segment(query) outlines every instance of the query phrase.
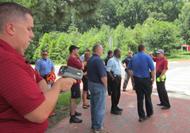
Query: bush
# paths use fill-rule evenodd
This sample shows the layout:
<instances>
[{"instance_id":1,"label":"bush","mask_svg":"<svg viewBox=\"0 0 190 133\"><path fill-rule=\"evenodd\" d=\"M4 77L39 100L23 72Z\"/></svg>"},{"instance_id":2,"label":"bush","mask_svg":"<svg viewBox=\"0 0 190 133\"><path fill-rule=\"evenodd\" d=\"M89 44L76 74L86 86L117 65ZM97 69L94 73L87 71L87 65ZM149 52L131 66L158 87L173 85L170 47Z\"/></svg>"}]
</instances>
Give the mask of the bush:
<instances>
[{"instance_id":1,"label":"bush","mask_svg":"<svg viewBox=\"0 0 190 133\"><path fill-rule=\"evenodd\" d=\"M49 57L57 64L65 64L69 53L68 49L70 45L74 44L80 47L80 53L82 54L86 48L92 48L95 43L100 42L102 43L104 48L105 54L103 57L105 57L108 50L113 50L116 48L120 48L123 56L127 54L128 50L137 51L137 46L142 43L144 43L149 51L154 51L158 49L163 49L168 53L166 54L171 54L172 50L179 46L180 40L179 36L178 27L173 23L168 22L164 21L160 21L150 18L145 21L143 25L137 24L134 29L129 28L125 28L124 24L120 23L115 29L113 29L106 25L102 25L100 29L96 28L92 28L87 32L79 33L77 29L72 27L72 29L76 30L70 30L69 33L56 32L52 32L44 34L42 38L40 39L39 43L39 47L37 48L33 57L33 61L40 57L40 51L43 49L47 49L49 53Z\"/></svg>"}]
</instances>

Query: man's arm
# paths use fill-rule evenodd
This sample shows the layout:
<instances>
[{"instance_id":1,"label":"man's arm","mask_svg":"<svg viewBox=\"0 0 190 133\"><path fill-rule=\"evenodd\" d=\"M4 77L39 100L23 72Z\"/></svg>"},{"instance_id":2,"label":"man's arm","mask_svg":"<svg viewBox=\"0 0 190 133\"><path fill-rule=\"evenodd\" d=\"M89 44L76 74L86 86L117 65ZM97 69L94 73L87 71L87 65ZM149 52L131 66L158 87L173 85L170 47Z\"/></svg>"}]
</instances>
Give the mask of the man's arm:
<instances>
[{"instance_id":1,"label":"man's arm","mask_svg":"<svg viewBox=\"0 0 190 133\"><path fill-rule=\"evenodd\" d=\"M164 69L161 74L160 77L161 77L166 74L167 69Z\"/></svg>"},{"instance_id":2,"label":"man's arm","mask_svg":"<svg viewBox=\"0 0 190 133\"><path fill-rule=\"evenodd\" d=\"M154 83L155 79L155 71L153 71L155 70L151 71L151 77L152 85Z\"/></svg>"},{"instance_id":3,"label":"man's arm","mask_svg":"<svg viewBox=\"0 0 190 133\"><path fill-rule=\"evenodd\" d=\"M107 65L107 69L106 69L108 73L108 76L111 77L112 81L113 80L115 79L111 71L112 67L112 62L113 64L112 60L108 60Z\"/></svg>"},{"instance_id":4,"label":"man's arm","mask_svg":"<svg viewBox=\"0 0 190 133\"><path fill-rule=\"evenodd\" d=\"M148 55L150 55L154 62L156 62L157 59L158 58L154 56L152 52Z\"/></svg>"},{"instance_id":5,"label":"man's arm","mask_svg":"<svg viewBox=\"0 0 190 133\"><path fill-rule=\"evenodd\" d=\"M151 72L151 77L152 85L154 83L155 77L155 69L153 61L154 60L150 57L148 57L148 62L149 68Z\"/></svg>"},{"instance_id":6,"label":"man's arm","mask_svg":"<svg viewBox=\"0 0 190 133\"><path fill-rule=\"evenodd\" d=\"M43 79L42 80L38 82L38 85L40 89L41 89L43 93L46 93L49 89L47 88L49 88L46 81Z\"/></svg>"},{"instance_id":7,"label":"man's arm","mask_svg":"<svg viewBox=\"0 0 190 133\"><path fill-rule=\"evenodd\" d=\"M107 89L107 76L103 76L105 77L101 77L101 80L106 89Z\"/></svg>"},{"instance_id":8,"label":"man's arm","mask_svg":"<svg viewBox=\"0 0 190 133\"><path fill-rule=\"evenodd\" d=\"M108 71L108 76L111 77L112 81L113 80L115 79L111 71L109 73Z\"/></svg>"},{"instance_id":9,"label":"man's arm","mask_svg":"<svg viewBox=\"0 0 190 133\"><path fill-rule=\"evenodd\" d=\"M27 115L24 115L25 118L30 121L36 123L41 123L45 121L49 116L49 115L53 110L57 102L59 94L60 94L60 91L64 91L70 89L73 83L76 82L74 79L68 78L59 78L61 79L57 80L49 91L44 92L45 98L44 102L31 112L26 114ZM44 83L39 83L42 84L43 84ZM40 85L42 86L44 85Z\"/></svg>"},{"instance_id":10,"label":"man's arm","mask_svg":"<svg viewBox=\"0 0 190 133\"><path fill-rule=\"evenodd\" d=\"M51 61L52 68L51 66L51 71L54 72L55 72L55 67L53 61L49 60Z\"/></svg>"},{"instance_id":11,"label":"man's arm","mask_svg":"<svg viewBox=\"0 0 190 133\"><path fill-rule=\"evenodd\" d=\"M160 76L162 79L162 76L166 74L166 72L168 69L168 62L169 61L165 60L163 66L164 64L164 68Z\"/></svg>"},{"instance_id":12,"label":"man's arm","mask_svg":"<svg viewBox=\"0 0 190 133\"><path fill-rule=\"evenodd\" d=\"M129 70L129 74L132 78L133 77L133 73L132 70Z\"/></svg>"}]
</instances>

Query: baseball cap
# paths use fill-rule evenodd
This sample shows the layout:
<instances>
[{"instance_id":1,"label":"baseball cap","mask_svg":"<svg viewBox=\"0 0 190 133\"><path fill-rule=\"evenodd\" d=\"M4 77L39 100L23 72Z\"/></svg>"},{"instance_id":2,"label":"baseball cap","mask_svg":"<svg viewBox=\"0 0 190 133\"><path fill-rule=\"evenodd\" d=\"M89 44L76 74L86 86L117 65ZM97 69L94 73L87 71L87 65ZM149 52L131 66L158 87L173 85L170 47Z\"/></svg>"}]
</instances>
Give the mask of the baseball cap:
<instances>
[{"instance_id":1,"label":"baseball cap","mask_svg":"<svg viewBox=\"0 0 190 133\"><path fill-rule=\"evenodd\" d=\"M160 49L157 51L155 52L158 54L164 54L164 50Z\"/></svg>"},{"instance_id":2,"label":"baseball cap","mask_svg":"<svg viewBox=\"0 0 190 133\"><path fill-rule=\"evenodd\" d=\"M71 45L69 48L69 51L72 52L72 50L78 49L80 48L75 45Z\"/></svg>"}]
</instances>

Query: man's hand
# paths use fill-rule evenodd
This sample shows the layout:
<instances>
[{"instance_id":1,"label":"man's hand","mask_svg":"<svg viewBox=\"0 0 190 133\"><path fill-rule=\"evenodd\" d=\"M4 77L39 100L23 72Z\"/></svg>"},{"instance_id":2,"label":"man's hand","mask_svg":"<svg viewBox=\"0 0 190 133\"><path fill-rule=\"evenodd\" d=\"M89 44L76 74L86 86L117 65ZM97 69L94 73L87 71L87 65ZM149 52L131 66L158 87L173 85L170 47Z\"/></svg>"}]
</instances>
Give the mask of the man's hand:
<instances>
[{"instance_id":1,"label":"man's hand","mask_svg":"<svg viewBox=\"0 0 190 133\"><path fill-rule=\"evenodd\" d=\"M151 80L152 84L154 84L155 78L156 77L152 77Z\"/></svg>"},{"instance_id":2,"label":"man's hand","mask_svg":"<svg viewBox=\"0 0 190 133\"><path fill-rule=\"evenodd\" d=\"M129 70L129 74L132 78L133 77L133 73L132 70Z\"/></svg>"},{"instance_id":3,"label":"man's hand","mask_svg":"<svg viewBox=\"0 0 190 133\"><path fill-rule=\"evenodd\" d=\"M74 83L76 83L76 80L71 78L59 78L54 84L58 85L58 86L60 89L60 91L65 91L71 88Z\"/></svg>"}]
</instances>

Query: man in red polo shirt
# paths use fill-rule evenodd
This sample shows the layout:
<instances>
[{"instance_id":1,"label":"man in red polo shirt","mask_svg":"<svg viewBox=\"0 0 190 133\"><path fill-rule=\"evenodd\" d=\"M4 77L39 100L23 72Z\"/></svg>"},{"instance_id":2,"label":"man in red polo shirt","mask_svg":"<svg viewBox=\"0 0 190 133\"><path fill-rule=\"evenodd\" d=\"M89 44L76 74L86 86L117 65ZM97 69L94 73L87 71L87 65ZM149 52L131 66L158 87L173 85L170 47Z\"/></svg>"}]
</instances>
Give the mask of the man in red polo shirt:
<instances>
[{"instance_id":1,"label":"man in red polo shirt","mask_svg":"<svg viewBox=\"0 0 190 133\"><path fill-rule=\"evenodd\" d=\"M0 81L0 133L44 133L48 125L48 121L47 120L49 115L53 110L56 104L60 91L71 88L72 84L76 81L73 79L68 78L66 79L62 78L57 80L53 86L51 90L47 91L48 86L46 82L35 72L29 64L27 64L24 58L24 53L30 42L34 36L32 29L33 27L33 21L32 14L30 10L18 4L10 2L0 3L0 68L0 74L1 72Z\"/></svg>"},{"instance_id":2,"label":"man in red polo shirt","mask_svg":"<svg viewBox=\"0 0 190 133\"><path fill-rule=\"evenodd\" d=\"M153 57L153 58L156 63L156 79L157 89L160 101L160 104L156 104L159 106L163 106L162 109L168 109L170 108L170 104L167 92L165 87L166 75L165 76L167 69L168 71L168 62L165 56L164 55L164 50L160 49L155 53L157 53L157 57Z\"/></svg>"},{"instance_id":3,"label":"man in red polo shirt","mask_svg":"<svg viewBox=\"0 0 190 133\"><path fill-rule=\"evenodd\" d=\"M77 102L76 100L81 97L80 86L80 81L76 81L78 82L72 86L71 89L71 102L70 115L71 115L70 119L70 123L80 123L83 121L76 116L81 116L81 113L77 112L76 110L77 106ZM78 69L82 69L83 67L82 61L81 61L79 57L78 52L79 47L75 46L76 45L71 45L69 48L70 55L67 62L67 65Z\"/></svg>"}]
</instances>

